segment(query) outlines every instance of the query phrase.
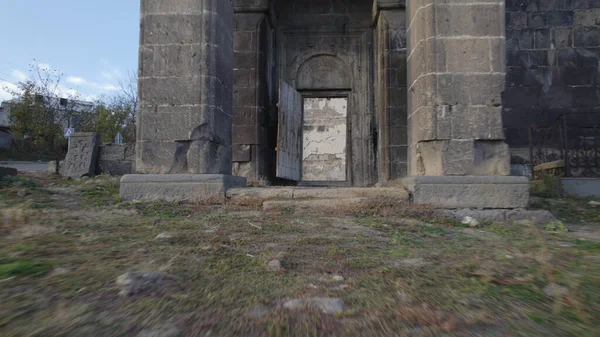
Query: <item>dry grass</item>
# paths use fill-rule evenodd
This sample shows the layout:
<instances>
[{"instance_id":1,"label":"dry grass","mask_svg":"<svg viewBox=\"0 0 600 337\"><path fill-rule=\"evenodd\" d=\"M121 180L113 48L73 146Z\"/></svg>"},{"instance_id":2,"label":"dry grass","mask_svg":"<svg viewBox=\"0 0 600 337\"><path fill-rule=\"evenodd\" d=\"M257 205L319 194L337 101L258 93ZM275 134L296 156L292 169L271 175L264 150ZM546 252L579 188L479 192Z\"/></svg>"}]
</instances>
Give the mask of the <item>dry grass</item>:
<instances>
[{"instance_id":1,"label":"dry grass","mask_svg":"<svg viewBox=\"0 0 600 337\"><path fill-rule=\"evenodd\" d=\"M123 203L118 200L116 180L108 177L71 182L48 176L31 177L37 184L25 198L16 196L22 186L8 186L0 190L0 207L6 220L0 230L0 336L134 336L142 330L172 324L189 336L594 336L600 321L600 272L597 267L600 245L592 240L598 229L591 209L584 208L586 224L572 211L560 213L567 226L577 222L578 233L553 233L534 225L487 226L480 230L466 229L438 216L432 208L406 206L390 198L372 200L365 205L341 209L335 214L294 214L288 210L263 213L258 202L200 203ZM116 277L128 271L160 271L178 277L158 296L120 297ZM348 308L335 316L312 310L289 312L281 307L287 299L319 296L343 298ZM553 298L543 292L550 283L568 289L567 293ZM280 259L284 270L271 273L265 264L272 259ZM158 241L154 238L161 233L170 233L171 239ZM334 280L333 275L343 275L344 281ZM565 208L576 204L566 200Z\"/></svg>"}]
</instances>

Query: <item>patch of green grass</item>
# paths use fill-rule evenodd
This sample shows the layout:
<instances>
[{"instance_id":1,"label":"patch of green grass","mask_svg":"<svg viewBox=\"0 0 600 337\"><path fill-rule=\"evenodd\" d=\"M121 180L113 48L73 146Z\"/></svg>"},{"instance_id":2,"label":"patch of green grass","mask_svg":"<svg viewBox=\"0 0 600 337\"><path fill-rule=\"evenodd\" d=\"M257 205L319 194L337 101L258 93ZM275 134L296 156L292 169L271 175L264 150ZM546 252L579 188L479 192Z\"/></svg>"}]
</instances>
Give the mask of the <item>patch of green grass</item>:
<instances>
[{"instance_id":1,"label":"patch of green grass","mask_svg":"<svg viewBox=\"0 0 600 337\"><path fill-rule=\"evenodd\" d=\"M162 218L177 218L190 216L194 212L190 204L182 202L175 203L157 202L150 202L152 203L136 204L135 205L136 210L140 212L142 215L147 216Z\"/></svg>"},{"instance_id":2,"label":"patch of green grass","mask_svg":"<svg viewBox=\"0 0 600 337\"><path fill-rule=\"evenodd\" d=\"M115 204L119 201L119 181L109 177L101 177L96 178L89 186L84 187L79 190L79 194L84 197L92 205L97 207Z\"/></svg>"},{"instance_id":3,"label":"patch of green grass","mask_svg":"<svg viewBox=\"0 0 600 337\"><path fill-rule=\"evenodd\" d=\"M543 225L543 229L549 232L560 233L564 233L568 232L568 230L566 226L560 221L554 221L550 223L548 223Z\"/></svg>"},{"instance_id":4,"label":"patch of green grass","mask_svg":"<svg viewBox=\"0 0 600 337\"><path fill-rule=\"evenodd\" d=\"M600 242L594 242L579 240L576 241L577 245L576 248L578 249L586 252L595 254L600 253Z\"/></svg>"},{"instance_id":5,"label":"patch of green grass","mask_svg":"<svg viewBox=\"0 0 600 337\"><path fill-rule=\"evenodd\" d=\"M13 260L0 260L0 279L4 279L15 276L40 276L48 272L53 267L52 263L46 261L40 260L18 259Z\"/></svg>"},{"instance_id":6,"label":"patch of green grass","mask_svg":"<svg viewBox=\"0 0 600 337\"><path fill-rule=\"evenodd\" d=\"M5 176L0 182L0 188L34 188L38 186L37 182L29 178L20 176Z\"/></svg>"}]
</instances>

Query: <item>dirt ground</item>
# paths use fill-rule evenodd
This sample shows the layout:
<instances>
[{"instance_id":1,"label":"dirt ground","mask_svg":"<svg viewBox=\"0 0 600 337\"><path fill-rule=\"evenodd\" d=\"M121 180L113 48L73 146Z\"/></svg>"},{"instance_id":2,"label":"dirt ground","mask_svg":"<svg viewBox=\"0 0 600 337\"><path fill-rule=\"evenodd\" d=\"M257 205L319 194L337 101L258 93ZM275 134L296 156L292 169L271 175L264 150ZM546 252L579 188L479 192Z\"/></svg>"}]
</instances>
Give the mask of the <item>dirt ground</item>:
<instances>
[{"instance_id":1,"label":"dirt ground","mask_svg":"<svg viewBox=\"0 0 600 337\"><path fill-rule=\"evenodd\" d=\"M4 219L0 228L0 336L430 336L597 336L600 323L600 207L582 199L534 199L532 208L551 210L563 223L546 224L521 223L487 224L474 228L404 205L378 203L372 207L341 210L336 214L290 214L286 209L263 213L257 203L216 205L119 202L117 178L103 177L69 182L43 173L34 173L0 182L0 207ZM316 300L288 302L293 299L315 299L339 305L331 312Z\"/></svg>"}]
</instances>

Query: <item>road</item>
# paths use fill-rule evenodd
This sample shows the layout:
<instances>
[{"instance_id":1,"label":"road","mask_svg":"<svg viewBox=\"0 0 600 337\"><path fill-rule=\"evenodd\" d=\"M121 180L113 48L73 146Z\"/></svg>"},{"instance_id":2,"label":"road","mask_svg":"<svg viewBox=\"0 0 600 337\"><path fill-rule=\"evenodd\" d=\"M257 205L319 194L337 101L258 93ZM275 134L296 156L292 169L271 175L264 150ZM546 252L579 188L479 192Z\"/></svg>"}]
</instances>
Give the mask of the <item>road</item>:
<instances>
[{"instance_id":1,"label":"road","mask_svg":"<svg viewBox=\"0 0 600 337\"><path fill-rule=\"evenodd\" d=\"M44 171L48 170L49 162L36 162L14 161L0 161L0 166L5 167L16 168L20 172L27 172Z\"/></svg>"}]
</instances>

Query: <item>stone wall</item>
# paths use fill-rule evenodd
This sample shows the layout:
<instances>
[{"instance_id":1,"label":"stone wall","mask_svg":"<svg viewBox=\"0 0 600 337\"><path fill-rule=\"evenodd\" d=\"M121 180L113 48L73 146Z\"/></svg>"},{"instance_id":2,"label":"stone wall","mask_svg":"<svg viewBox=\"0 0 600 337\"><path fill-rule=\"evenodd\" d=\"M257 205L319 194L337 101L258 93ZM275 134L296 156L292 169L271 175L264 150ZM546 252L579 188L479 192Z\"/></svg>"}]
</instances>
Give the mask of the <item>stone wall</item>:
<instances>
[{"instance_id":1,"label":"stone wall","mask_svg":"<svg viewBox=\"0 0 600 337\"><path fill-rule=\"evenodd\" d=\"M506 89L503 95L503 118L507 141L513 148L513 153L528 157L528 153L525 149L528 145L528 126L535 124L552 124L559 123L558 117L565 112L580 113L569 118L569 122L581 123L594 122L594 117L584 114L590 112L600 112L600 0L506 0L506 47L507 51L506 66ZM595 122L600 122L596 115Z\"/></svg>"}]
</instances>

